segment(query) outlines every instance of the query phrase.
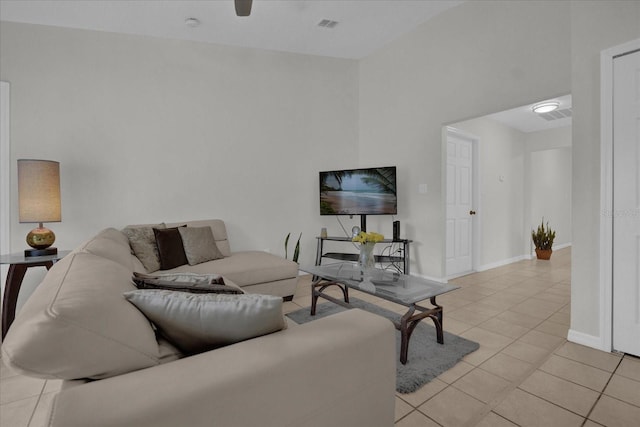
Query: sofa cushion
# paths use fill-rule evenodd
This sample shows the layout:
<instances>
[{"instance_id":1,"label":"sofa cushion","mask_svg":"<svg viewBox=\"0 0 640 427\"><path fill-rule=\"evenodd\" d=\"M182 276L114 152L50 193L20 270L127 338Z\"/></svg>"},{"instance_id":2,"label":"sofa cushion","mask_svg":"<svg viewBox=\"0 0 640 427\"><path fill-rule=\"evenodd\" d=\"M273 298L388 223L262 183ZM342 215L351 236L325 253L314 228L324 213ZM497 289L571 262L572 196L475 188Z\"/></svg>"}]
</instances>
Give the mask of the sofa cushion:
<instances>
[{"instance_id":1,"label":"sofa cushion","mask_svg":"<svg viewBox=\"0 0 640 427\"><path fill-rule=\"evenodd\" d=\"M193 265L212 260L223 258L223 256L220 252L217 247L210 227L180 227L178 230L182 239L185 254L189 265Z\"/></svg>"},{"instance_id":2,"label":"sofa cushion","mask_svg":"<svg viewBox=\"0 0 640 427\"><path fill-rule=\"evenodd\" d=\"M128 237L131 248L136 257L140 260L147 272L153 272L161 269L159 254L153 229L162 229L167 227L164 223L146 226L128 226L121 231Z\"/></svg>"},{"instance_id":3,"label":"sofa cushion","mask_svg":"<svg viewBox=\"0 0 640 427\"><path fill-rule=\"evenodd\" d=\"M154 228L153 231L154 232L160 260L160 268L163 270L171 269L188 263L186 256L182 240L178 228L172 228L160 229Z\"/></svg>"},{"instance_id":4,"label":"sofa cushion","mask_svg":"<svg viewBox=\"0 0 640 427\"><path fill-rule=\"evenodd\" d=\"M217 219L211 220L203 220L189 221L178 223L168 223L167 227L174 227L186 224L189 227L202 227L206 226L211 228L217 248L220 250L221 254L225 257L231 256L231 250L226 227L224 221Z\"/></svg>"},{"instance_id":5,"label":"sofa cushion","mask_svg":"<svg viewBox=\"0 0 640 427\"><path fill-rule=\"evenodd\" d=\"M227 294L241 294L245 292L235 287L228 286L223 284L209 284L185 282L168 281L156 279L134 279L134 283L138 289L155 289L175 291L202 294L208 293Z\"/></svg>"},{"instance_id":6,"label":"sofa cushion","mask_svg":"<svg viewBox=\"0 0 640 427\"><path fill-rule=\"evenodd\" d=\"M133 282L138 289L159 289L195 293L209 293L232 294L241 294L244 292L237 287L225 285L221 278L215 282L207 281L187 281L165 280L161 278L144 277L136 276L134 272Z\"/></svg>"},{"instance_id":7,"label":"sofa cushion","mask_svg":"<svg viewBox=\"0 0 640 427\"><path fill-rule=\"evenodd\" d=\"M274 296L253 294L231 295L209 294L196 294L163 290L138 290L124 293L125 297L142 311L157 327L166 338L186 354L193 354L274 332L283 329L286 325L282 310L282 299Z\"/></svg>"},{"instance_id":8,"label":"sofa cushion","mask_svg":"<svg viewBox=\"0 0 640 427\"><path fill-rule=\"evenodd\" d=\"M215 273L199 274L188 272L146 274L137 272L133 272L134 278L147 279L159 279L167 281L187 282L194 283L224 284L225 284L224 278L220 275Z\"/></svg>"},{"instance_id":9,"label":"sofa cushion","mask_svg":"<svg viewBox=\"0 0 640 427\"><path fill-rule=\"evenodd\" d=\"M234 252L232 256L217 260L210 261L193 266L186 265L175 268L170 272L184 272L188 271L198 274L215 272L234 282L241 287L262 283L283 280L297 277L298 273L298 264L292 261L266 252L258 251L243 251L241 252Z\"/></svg>"},{"instance_id":10,"label":"sofa cushion","mask_svg":"<svg viewBox=\"0 0 640 427\"><path fill-rule=\"evenodd\" d=\"M213 219L211 220L199 220L176 223L167 223L166 227L176 227L186 225L189 227L202 227L206 226L211 228L217 246L223 256L226 257L231 256L231 251L226 228L224 221L217 219ZM128 228L149 227L155 227L151 224L139 224L135 225L129 225Z\"/></svg>"},{"instance_id":11,"label":"sofa cushion","mask_svg":"<svg viewBox=\"0 0 640 427\"><path fill-rule=\"evenodd\" d=\"M112 260L129 269L133 267L136 257L131 254L131 250L128 238L124 233L113 228L108 228L103 230L95 236L75 249L75 252L86 252Z\"/></svg>"},{"instance_id":12,"label":"sofa cushion","mask_svg":"<svg viewBox=\"0 0 640 427\"><path fill-rule=\"evenodd\" d=\"M148 320L121 295L135 288L131 282L131 271L115 262L89 253L72 253L54 265L19 312L2 345L3 361L19 372L43 378L57 378L69 380L83 378L100 379L159 364L159 351L154 330Z\"/></svg>"}]
</instances>

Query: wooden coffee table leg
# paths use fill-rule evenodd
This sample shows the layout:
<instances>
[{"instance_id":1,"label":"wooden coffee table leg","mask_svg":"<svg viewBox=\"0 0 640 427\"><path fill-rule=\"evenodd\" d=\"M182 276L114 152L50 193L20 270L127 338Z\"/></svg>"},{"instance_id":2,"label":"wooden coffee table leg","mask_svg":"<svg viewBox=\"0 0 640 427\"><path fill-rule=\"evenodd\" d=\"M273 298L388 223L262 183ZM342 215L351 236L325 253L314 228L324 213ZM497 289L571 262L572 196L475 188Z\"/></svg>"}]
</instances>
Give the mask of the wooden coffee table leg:
<instances>
[{"instance_id":1,"label":"wooden coffee table leg","mask_svg":"<svg viewBox=\"0 0 640 427\"><path fill-rule=\"evenodd\" d=\"M437 336L437 341L439 344L443 344L443 308L436 303L436 297L431 297L430 301L436 311L435 314L430 316L432 319L436 328Z\"/></svg>"},{"instance_id":2,"label":"wooden coffee table leg","mask_svg":"<svg viewBox=\"0 0 640 427\"><path fill-rule=\"evenodd\" d=\"M337 304L345 307L349 307L349 300L348 287L340 283L336 282L324 282L320 279L312 284L312 299L310 315L316 315L317 301L319 297L321 297L329 301L333 302ZM341 290L343 294L344 302L322 292L330 286L337 286Z\"/></svg>"},{"instance_id":3,"label":"wooden coffee table leg","mask_svg":"<svg viewBox=\"0 0 640 427\"><path fill-rule=\"evenodd\" d=\"M406 313L402 317L398 328L401 334L401 345L400 360L403 365L407 363L408 357L408 349L410 337L417 322L411 320L414 312L415 312L415 306L411 305Z\"/></svg>"},{"instance_id":4,"label":"wooden coffee table leg","mask_svg":"<svg viewBox=\"0 0 640 427\"><path fill-rule=\"evenodd\" d=\"M432 308L426 308L413 304L409 306L409 310L403 315L399 322L394 322L396 327L401 332L401 343L400 360L402 364L406 364L408 359L408 349L411 336L414 330L421 320L428 317L433 320L436 330L438 343L443 345L442 311L442 307L435 303L435 298L431 298L431 303L435 306ZM416 308L420 312L415 314Z\"/></svg>"},{"instance_id":5,"label":"wooden coffee table leg","mask_svg":"<svg viewBox=\"0 0 640 427\"><path fill-rule=\"evenodd\" d=\"M316 313L317 300L318 300L320 292L316 290L316 287L318 287L320 282L320 280L317 281L313 283L312 284L312 299L310 315L314 316Z\"/></svg>"}]
</instances>

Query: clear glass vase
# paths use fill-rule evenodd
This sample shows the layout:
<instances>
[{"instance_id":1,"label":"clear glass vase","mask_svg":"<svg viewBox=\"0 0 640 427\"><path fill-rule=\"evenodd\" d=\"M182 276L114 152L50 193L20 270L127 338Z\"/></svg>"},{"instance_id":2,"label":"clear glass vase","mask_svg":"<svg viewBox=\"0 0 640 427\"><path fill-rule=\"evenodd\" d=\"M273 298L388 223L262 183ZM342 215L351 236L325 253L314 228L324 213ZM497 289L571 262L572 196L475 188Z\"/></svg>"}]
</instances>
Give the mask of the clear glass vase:
<instances>
[{"instance_id":1,"label":"clear glass vase","mask_svg":"<svg viewBox=\"0 0 640 427\"><path fill-rule=\"evenodd\" d=\"M375 245L374 241L360 244L359 266L365 271L375 268L375 256L373 252Z\"/></svg>"}]
</instances>

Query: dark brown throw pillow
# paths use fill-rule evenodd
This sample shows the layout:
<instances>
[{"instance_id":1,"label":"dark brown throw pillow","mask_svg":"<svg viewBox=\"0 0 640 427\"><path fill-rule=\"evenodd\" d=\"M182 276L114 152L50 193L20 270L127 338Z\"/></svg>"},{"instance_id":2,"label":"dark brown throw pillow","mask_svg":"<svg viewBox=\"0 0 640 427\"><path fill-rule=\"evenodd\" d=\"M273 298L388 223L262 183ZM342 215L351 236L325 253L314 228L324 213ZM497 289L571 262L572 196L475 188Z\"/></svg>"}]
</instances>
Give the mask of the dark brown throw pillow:
<instances>
[{"instance_id":1,"label":"dark brown throw pillow","mask_svg":"<svg viewBox=\"0 0 640 427\"><path fill-rule=\"evenodd\" d=\"M153 229L159 254L160 262L160 270L166 270L171 269L188 263L184 249L183 242L177 227L173 228L159 229L155 228Z\"/></svg>"}]
</instances>

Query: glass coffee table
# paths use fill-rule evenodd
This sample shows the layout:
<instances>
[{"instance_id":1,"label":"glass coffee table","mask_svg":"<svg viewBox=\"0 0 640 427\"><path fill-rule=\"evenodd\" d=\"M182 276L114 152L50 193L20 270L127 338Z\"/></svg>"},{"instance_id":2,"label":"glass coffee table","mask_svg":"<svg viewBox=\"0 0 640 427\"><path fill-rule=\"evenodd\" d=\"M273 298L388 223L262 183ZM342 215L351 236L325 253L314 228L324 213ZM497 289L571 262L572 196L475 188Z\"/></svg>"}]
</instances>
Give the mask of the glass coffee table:
<instances>
[{"instance_id":1,"label":"glass coffee table","mask_svg":"<svg viewBox=\"0 0 640 427\"><path fill-rule=\"evenodd\" d=\"M408 307L408 311L397 321L394 321L395 326L401 333L401 349L400 360L403 365L407 363L409 341L413 331L421 320L428 317L432 319L435 325L438 343L443 345L443 307L436 303L437 296L459 288L459 286L444 284L418 277L391 272L380 269L369 269L365 271L357 265L352 263L338 263L329 265L313 266L303 266L299 269L313 275L311 315L315 315L318 298L322 298L345 307L350 307L348 289L354 289ZM342 292L344 301L325 293L326 288L337 286ZM428 298L432 307L424 307L416 304Z\"/></svg>"}]
</instances>

